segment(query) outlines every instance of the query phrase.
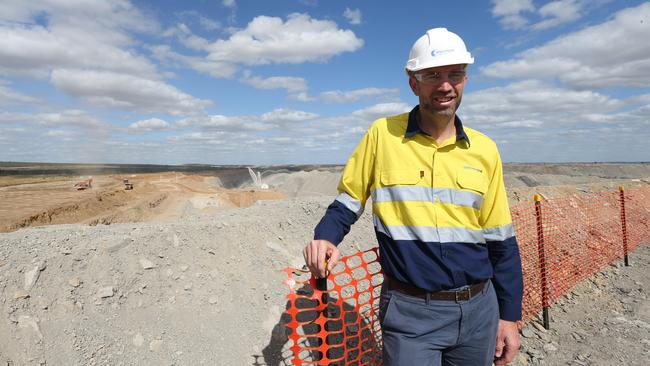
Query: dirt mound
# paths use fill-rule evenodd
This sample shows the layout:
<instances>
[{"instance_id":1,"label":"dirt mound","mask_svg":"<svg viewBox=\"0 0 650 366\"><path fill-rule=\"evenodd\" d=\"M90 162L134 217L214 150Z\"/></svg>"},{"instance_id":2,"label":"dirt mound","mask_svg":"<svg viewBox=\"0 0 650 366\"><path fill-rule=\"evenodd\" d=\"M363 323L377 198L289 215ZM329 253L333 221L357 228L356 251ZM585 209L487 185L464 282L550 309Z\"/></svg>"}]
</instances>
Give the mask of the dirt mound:
<instances>
[{"instance_id":1,"label":"dirt mound","mask_svg":"<svg viewBox=\"0 0 650 366\"><path fill-rule=\"evenodd\" d=\"M0 188L0 197L6 209L0 211L0 232L12 231L22 227L75 223L85 223L90 225L177 219L190 211L208 211L223 207L247 207L259 200L282 199L286 196L278 190L232 189L222 188L219 177L208 177L175 173L132 175L127 178L135 185L133 190L125 190L122 181L124 176L104 176L94 177L93 187L82 191L75 190L72 185L73 179L56 177L43 180L3 178L4 187Z\"/></svg>"},{"instance_id":2,"label":"dirt mound","mask_svg":"<svg viewBox=\"0 0 650 366\"><path fill-rule=\"evenodd\" d=\"M327 196L334 198L337 194L337 186L340 179L341 171L313 171L309 172L301 171L293 173L276 173L265 178L264 181L272 187L277 188L289 197Z\"/></svg>"},{"instance_id":3,"label":"dirt mound","mask_svg":"<svg viewBox=\"0 0 650 366\"><path fill-rule=\"evenodd\" d=\"M135 364L234 365L261 362L278 365L283 356L282 332L275 333L285 301L280 268L301 265L300 249L326 206L325 202L287 200L283 201L260 201L246 209L222 209L214 213L196 212L185 215L182 220L165 224L137 223L90 226L71 225L26 229L0 235L0 247L5 248L0 256L0 362L11 360L16 365L33 365L42 361L55 365L104 365ZM25 286L26 273L39 273L33 286ZM363 237L368 237L373 231L367 218ZM358 234L351 234L351 238L362 239Z\"/></svg>"}]
</instances>

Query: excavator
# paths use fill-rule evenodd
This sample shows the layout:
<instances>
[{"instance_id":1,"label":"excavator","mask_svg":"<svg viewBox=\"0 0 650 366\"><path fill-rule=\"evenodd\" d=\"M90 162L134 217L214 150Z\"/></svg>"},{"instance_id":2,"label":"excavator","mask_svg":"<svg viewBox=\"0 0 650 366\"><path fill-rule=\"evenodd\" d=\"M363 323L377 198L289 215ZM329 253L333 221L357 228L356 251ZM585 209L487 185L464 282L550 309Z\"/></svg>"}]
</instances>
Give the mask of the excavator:
<instances>
[{"instance_id":1,"label":"excavator","mask_svg":"<svg viewBox=\"0 0 650 366\"><path fill-rule=\"evenodd\" d=\"M90 188L92 188L92 178L88 178L88 179L75 183L73 187L78 190L84 190Z\"/></svg>"}]
</instances>

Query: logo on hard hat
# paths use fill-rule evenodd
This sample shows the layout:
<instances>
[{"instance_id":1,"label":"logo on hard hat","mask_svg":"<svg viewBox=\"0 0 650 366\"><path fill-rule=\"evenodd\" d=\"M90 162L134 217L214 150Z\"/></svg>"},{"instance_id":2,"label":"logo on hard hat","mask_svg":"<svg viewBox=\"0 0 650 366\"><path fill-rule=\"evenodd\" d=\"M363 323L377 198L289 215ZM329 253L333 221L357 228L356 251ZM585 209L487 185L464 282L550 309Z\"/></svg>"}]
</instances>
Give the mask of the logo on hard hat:
<instances>
[{"instance_id":1,"label":"logo on hard hat","mask_svg":"<svg viewBox=\"0 0 650 366\"><path fill-rule=\"evenodd\" d=\"M431 53L431 55L435 57L440 56L442 56L449 53L453 53L455 51L454 49L436 50L434 49Z\"/></svg>"}]
</instances>

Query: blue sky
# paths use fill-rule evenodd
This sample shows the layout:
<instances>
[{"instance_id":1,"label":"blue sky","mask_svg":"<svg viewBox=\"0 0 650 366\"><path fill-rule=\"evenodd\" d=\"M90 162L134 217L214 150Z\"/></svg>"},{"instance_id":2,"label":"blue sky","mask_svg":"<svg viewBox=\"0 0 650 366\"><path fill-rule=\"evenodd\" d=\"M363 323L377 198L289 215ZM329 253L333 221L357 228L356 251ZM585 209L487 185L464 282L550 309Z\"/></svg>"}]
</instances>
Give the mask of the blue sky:
<instances>
[{"instance_id":1,"label":"blue sky","mask_svg":"<svg viewBox=\"0 0 650 366\"><path fill-rule=\"evenodd\" d=\"M365 130L377 118L410 110L416 103L403 69L411 44L429 28L444 27L462 36L474 58L459 114L466 124L497 140L504 162L650 161L650 42L650 2L599 0L508 0L444 2L424 1L399 2L315 0L271 1L216 0L193 1L7 0L0 2L0 161L184 164L281 164L344 163Z\"/></svg>"}]
</instances>

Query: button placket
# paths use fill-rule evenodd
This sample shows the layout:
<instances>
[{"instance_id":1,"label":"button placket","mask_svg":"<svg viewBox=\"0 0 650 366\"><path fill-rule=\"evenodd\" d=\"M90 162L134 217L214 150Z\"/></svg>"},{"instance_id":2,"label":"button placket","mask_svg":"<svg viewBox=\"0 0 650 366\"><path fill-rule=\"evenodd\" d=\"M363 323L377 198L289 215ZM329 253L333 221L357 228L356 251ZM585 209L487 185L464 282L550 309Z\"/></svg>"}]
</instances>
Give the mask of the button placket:
<instances>
[{"instance_id":1,"label":"button placket","mask_svg":"<svg viewBox=\"0 0 650 366\"><path fill-rule=\"evenodd\" d=\"M432 196L431 200L433 204L432 207L434 221L434 225L436 232L437 236L440 241L441 234L438 225L437 217L437 213L438 209L436 203L440 202L440 199L436 193L434 193L433 187L435 187L437 182L436 177L440 175L437 173L436 162L436 157L438 149L434 148L432 156L431 169L432 167L432 181L431 179Z\"/></svg>"}]
</instances>

